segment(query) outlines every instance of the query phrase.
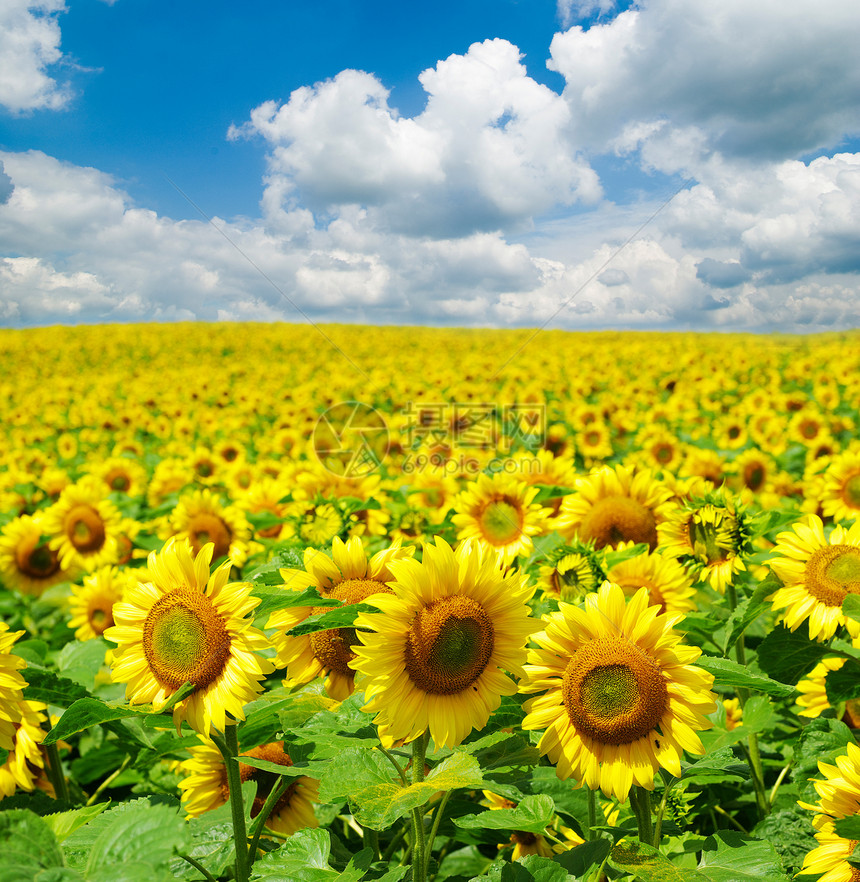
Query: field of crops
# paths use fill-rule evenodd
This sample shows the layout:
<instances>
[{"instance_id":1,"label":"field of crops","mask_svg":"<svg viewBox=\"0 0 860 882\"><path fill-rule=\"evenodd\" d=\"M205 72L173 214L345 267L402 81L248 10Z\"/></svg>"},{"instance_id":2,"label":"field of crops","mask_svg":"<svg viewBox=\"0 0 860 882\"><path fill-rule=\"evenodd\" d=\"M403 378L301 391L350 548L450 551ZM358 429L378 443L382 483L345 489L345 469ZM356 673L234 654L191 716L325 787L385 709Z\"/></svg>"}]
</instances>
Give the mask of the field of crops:
<instances>
[{"instance_id":1,"label":"field of crops","mask_svg":"<svg viewBox=\"0 0 860 882\"><path fill-rule=\"evenodd\" d=\"M500 882L626 879L703 882L860 881L860 333L797 337L599 332L593 333L231 324L169 324L0 331L0 878L5 882L158 882L162 880Z\"/></svg>"}]
</instances>

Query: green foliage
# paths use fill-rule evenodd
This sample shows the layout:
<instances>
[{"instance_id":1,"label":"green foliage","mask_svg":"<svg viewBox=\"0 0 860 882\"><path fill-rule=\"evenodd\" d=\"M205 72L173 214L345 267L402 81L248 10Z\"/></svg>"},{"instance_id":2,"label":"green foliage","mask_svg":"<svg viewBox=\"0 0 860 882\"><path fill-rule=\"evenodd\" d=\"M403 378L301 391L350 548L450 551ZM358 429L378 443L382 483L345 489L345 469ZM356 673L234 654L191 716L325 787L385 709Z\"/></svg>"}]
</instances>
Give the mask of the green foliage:
<instances>
[{"instance_id":1,"label":"green foliage","mask_svg":"<svg viewBox=\"0 0 860 882\"><path fill-rule=\"evenodd\" d=\"M762 670L774 679L787 684L794 684L814 667L828 652L828 648L825 644L810 640L808 633L808 628L805 624L793 632L783 625L777 626L762 642L758 647L758 661Z\"/></svg>"},{"instance_id":2,"label":"green foliage","mask_svg":"<svg viewBox=\"0 0 860 882\"><path fill-rule=\"evenodd\" d=\"M713 674L715 687L744 688L777 697L786 697L794 691L793 687L765 676L750 672L747 668L729 659L703 655L696 661L696 665Z\"/></svg>"}]
</instances>

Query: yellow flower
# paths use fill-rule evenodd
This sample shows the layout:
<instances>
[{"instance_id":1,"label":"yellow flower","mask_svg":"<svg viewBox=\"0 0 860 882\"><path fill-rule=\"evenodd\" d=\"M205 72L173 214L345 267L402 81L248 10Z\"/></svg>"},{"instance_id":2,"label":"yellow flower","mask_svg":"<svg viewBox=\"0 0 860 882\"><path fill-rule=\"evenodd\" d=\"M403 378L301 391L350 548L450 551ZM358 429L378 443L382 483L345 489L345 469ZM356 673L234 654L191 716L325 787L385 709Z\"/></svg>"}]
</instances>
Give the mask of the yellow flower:
<instances>
[{"instance_id":1,"label":"yellow flower","mask_svg":"<svg viewBox=\"0 0 860 882\"><path fill-rule=\"evenodd\" d=\"M711 675L692 665L702 650L682 644L681 635L671 629L681 616L659 615L658 606L649 606L647 589L640 589L627 603L621 588L606 581L598 593L587 596L584 609L561 602L559 611L545 618L546 629L532 638L539 648L530 650L523 692L540 693L525 704L524 730L545 730L537 747L554 762L560 779L574 778L586 786L624 801L633 783L652 790L654 777L660 766L679 777L681 752L705 753L696 731L711 727L706 717L716 709Z\"/></svg>"},{"instance_id":2,"label":"yellow flower","mask_svg":"<svg viewBox=\"0 0 860 882\"><path fill-rule=\"evenodd\" d=\"M461 494L454 499L452 506L455 512L452 521L459 529L458 540L475 539L483 546L498 552L507 566L521 553L528 553L533 546L531 537L541 532L547 512L538 504L532 502L538 491L538 487L532 487L512 475L497 472L491 476L481 473L475 481L469 483Z\"/></svg>"},{"instance_id":3,"label":"yellow flower","mask_svg":"<svg viewBox=\"0 0 860 882\"><path fill-rule=\"evenodd\" d=\"M70 619L68 624L70 629L75 629L75 639L82 641L98 637L114 625L113 606L122 599L124 589L127 577L121 575L116 567L106 566L85 577L81 586L76 585L72 586L72 596L69 601Z\"/></svg>"},{"instance_id":4,"label":"yellow flower","mask_svg":"<svg viewBox=\"0 0 860 882\"><path fill-rule=\"evenodd\" d=\"M217 747L208 739L200 736L201 744L189 748L190 758L183 761L180 767L185 776L179 784L185 809L190 817L197 817L226 803L230 792L223 758ZM318 800L319 782L307 776L296 776L291 782L284 793L275 803L265 823L267 827L284 836L290 835L300 829L318 827L318 822L314 813L314 805ZM252 780L258 781L257 793L250 809L251 818L257 818L272 788L273 775L241 762L239 762L241 782ZM270 743L244 751L240 755L263 760L284 766L293 766L292 759L284 752L282 743Z\"/></svg>"},{"instance_id":5,"label":"yellow flower","mask_svg":"<svg viewBox=\"0 0 860 882\"><path fill-rule=\"evenodd\" d=\"M51 548L48 540L44 540L44 519L38 516L34 517L25 514L13 519L0 530L0 581L8 588L27 594L38 596L48 587L68 579L74 575L61 568L58 552Z\"/></svg>"},{"instance_id":6,"label":"yellow flower","mask_svg":"<svg viewBox=\"0 0 860 882\"><path fill-rule=\"evenodd\" d=\"M26 667L26 661L11 652L12 646L25 631L10 632L7 623L0 621L0 749L13 750L16 730L15 726L21 719L21 704L23 700L23 689L27 684L19 671Z\"/></svg>"},{"instance_id":7,"label":"yellow flower","mask_svg":"<svg viewBox=\"0 0 860 882\"><path fill-rule=\"evenodd\" d=\"M773 553L777 556L768 564L784 585L770 596L774 610L783 610L779 616L792 631L797 629L803 621L809 620L809 632L812 639L825 641L834 635L838 627L846 624L852 637L860 637L860 623L843 617L840 606L848 593L860 594L860 523L855 524L848 530L836 525L829 537L825 538L822 520L815 515L808 515L787 531L778 534Z\"/></svg>"},{"instance_id":8,"label":"yellow flower","mask_svg":"<svg viewBox=\"0 0 860 882\"><path fill-rule=\"evenodd\" d=\"M212 492L204 489L181 496L176 507L170 516L170 535L178 539L187 539L196 554L208 543L214 544L214 560L228 556L236 567L242 567L249 553L249 543L251 536L251 528L242 511L235 506L223 506Z\"/></svg>"},{"instance_id":9,"label":"yellow flower","mask_svg":"<svg viewBox=\"0 0 860 882\"><path fill-rule=\"evenodd\" d=\"M14 724L15 730L6 762L0 768L0 799L12 795L17 787L32 792L41 771L44 767L44 761L39 746L45 735L41 724L47 720L46 705L31 701L22 701L18 703L19 720Z\"/></svg>"},{"instance_id":10,"label":"yellow flower","mask_svg":"<svg viewBox=\"0 0 860 882\"><path fill-rule=\"evenodd\" d=\"M854 451L844 453L833 458L824 478L824 485L820 500L824 516L831 516L838 521L854 521L860 518L860 453Z\"/></svg>"},{"instance_id":11,"label":"yellow flower","mask_svg":"<svg viewBox=\"0 0 860 882\"><path fill-rule=\"evenodd\" d=\"M173 719L178 727L184 719L198 732L208 735L211 730L224 731L227 712L237 719L244 719L243 707L262 690L261 680L274 669L270 661L256 654L269 645L264 634L251 626L251 614L260 601L251 596L248 583L228 583L231 561L227 561L210 574L213 545L207 543L194 559L188 542L169 541L160 553L151 552L147 562L152 581L128 585L124 601L113 606L114 626L103 635L118 646L112 653L112 680L127 683L126 698L133 704L151 703L156 711L163 707L175 691L187 681L195 685L194 692L174 706Z\"/></svg>"},{"instance_id":12,"label":"yellow flower","mask_svg":"<svg viewBox=\"0 0 860 882\"><path fill-rule=\"evenodd\" d=\"M847 861L857 845L857 840L849 840L836 836L833 821L824 821L819 824L820 829L814 835L820 845L806 855L800 873L817 876L817 882L858 882L860 875L857 868Z\"/></svg>"},{"instance_id":13,"label":"yellow flower","mask_svg":"<svg viewBox=\"0 0 860 882\"><path fill-rule=\"evenodd\" d=\"M325 687L328 694L337 700L345 700L354 690L355 671L348 666L354 655L353 648L358 641L354 627L318 631L306 636L287 636L285 632L314 614L329 611L331 607L293 607L273 612L266 627L277 630L272 640L277 652L277 667L287 667L286 686L293 686L309 682L322 675L326 676ZM389 566L392 561L405 559L413 556L414 548L401 546L399 541L368 559L359 538L354 536L345 543L337 537L333 540L331 559L324 553L311 548L306 549L304 555L305 571L285 568L280 570L286 589L301 592L310 586L315 587L321 596L340 600L345 605L360 603L373 594L390 591L385 584L393 579Z\"/></svg>"},{"instance_id":14,"label":"yellow flower","mask_svg":"<svg viewBox=\"0 0 860 882\"><path fill-rule=\"evenodd\" d=\"M647 552L617 563L607 570L605 578L621 587L626 596L630 597L641 587L648 589L650 604L657 604L661 613L674 614L685 614L697 608L694 599L696 593L687 570L676 560L656 553ZM626 547L623 542L618 549Z\"/></svg>"},{"instance_id":15,"label":"yellow flower","mask_svg":"<svg viewBox=\"0 0 860 882\"><path fill-rule=\"evenodd\" d=\"M78 567L87 571L92 571L103 565L115 563L119 554L118 535L121 518L117 508L106 498L107 490L94 476L86 476L78 482L67 487L61 494L57 502L44 513L43 531L53 537L50 541L50 548L58 552L61 568L68 570Z\"/></svg>"},{"instance_id":16,"label":"yellow flower","mask_svg":"<svg viewBox=\"0 0 860 882\"><path fill-rule=\"evenodd\" d=\"M652 551L657 546L657 526L667 518L675 506L671 501L671 492L659 482L653 479L649 470L635 471L619 465L613 467L605 466L587 476L578 478L576 482L576 493L564 497L559 517L554 523L555 528L567 539L577 537L582 541L593 541L598 548L617 545L623 541L648 544Z\"/></svg>"},{"instance_id":17,"label":"yellow flower","mask_svg":"<svg viewBox=\"0 0 860 882\"><path fill-rule=\"evenodd\" d=\"M524 575L503 572L498 557L469 542L461 544L456 552L438 536L435 545L424 546L423 561L392 561L389 566L396 581L390 583L393 595L374 595L366 601L379 609L379 613L361 613L355 623L362 645L355 647L356 658L349 665L357 671L356 688L364 690L367 702L363 709L374 714L382 735L396 742L413 740L429 730L436 747L451 747L460 743L473 728L481 729L501 702L501 696L515 694L518 688L505 672L521 676L528 635L536 628L527 603L533 592Z\"/></svg>"}]
</instances>

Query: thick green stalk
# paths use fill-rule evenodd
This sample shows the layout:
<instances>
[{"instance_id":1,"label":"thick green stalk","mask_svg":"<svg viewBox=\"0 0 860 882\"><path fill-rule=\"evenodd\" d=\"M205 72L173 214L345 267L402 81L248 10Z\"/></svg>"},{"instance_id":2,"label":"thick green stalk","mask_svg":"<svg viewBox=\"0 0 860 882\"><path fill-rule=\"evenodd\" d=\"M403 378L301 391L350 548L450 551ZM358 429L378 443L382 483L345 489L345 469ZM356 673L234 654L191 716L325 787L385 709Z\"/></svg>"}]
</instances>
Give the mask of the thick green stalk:
<instances>
[{"instance_id":1,"label":"thick green stalk","mask_svg":"<svg viewBox=\"0 0 860 882\"><path fill-rule=\"evenodd\" d=\"M770 804L764 782L764 775L757 734L753 733L748 736L746 756L750 770L760 817L762 819L770 813ZM744 637L741 633L735 644L735 654L737 662L742 666L746 665ZM731 611L735 610L737 606L737 594L734 584L730 581L727 586L726 593ZM736 691L742 710L749 696L748 690L739 687Z\"/></svg>"},{"instance_id":2,"label":"thick green stalk","mask_svg":"<svg viewBox=\"0 0 860 882\"><path fill-rule=\"evenodd\" d=\"M418 807L412 810L413 833L412 874L412 882L425 882L426 878L425 840L424 825L423 821L424 817L423 807ZM427 746L429 741L429 732L423 734L413 741L412 772L412 784L418 784L424 781L424 766Z\"/></svg>"},{"instance_id":3,"label":"thick green stalk","mask_svg":"<svg viewBox=\"0 0 860 882\"><path fill-rule=\"evenodd\" d=\"M250 870L249 863L249 852L241 785L240 769L236 759L239 754L236 724L227 724L223 736L213 735L213 740L224 758L226 770L234 832L234 838L236 857L236 882L248 882Z\"/></svg>"},{"instance_id":4,"label":"thick green stalk","mask_svg":"<svg viewBox=\"0 0 860 882\"><path fill-rule=\"evenodd\" d=\"M46 752L47 766L46 771L49 779L54 788L55 794L55 798L64 802L69 802L69 792L57 746L58 744L54 743L43 747Z\"/></svg>"},{"instance_id":5,"label":"thick green stalk","mask_svg":"<svg viewBox=\"0 0 860 882\"><path fill-rule=\"evenodd\" d=\"M629 794L632 808L637 821L638 833L640 841L650 846L653 842L653 830L650 807L650 792L639 785L633 785Z\"/></svg>"},{"instance_id":6,"label":"thick green stalk","mask_svg":"<svg viewBox=\"0 0 860 882\"><path fill-rule=\"evenodd\" d=\"M443 814L452 791L445 791L436 809L430 833L426 843L425 856L425 877L426 875L434 842Z\"/></svg>"},{"instance_id":7,"label":"thick green stalk","mask_svg":"<svg viewBox=\"0 0 860 882\"><path fill-rule=\"evenodd\" d=\"M587 792L588 820L588 825L585 831L585 838L587 842L594 838L594 829L596 826L596 796L595 791L589 788Z\"/></svg>"},{"instance_id":8,"label":"thick green stalk","mask_svg":"<svg viewBox=\"0 0 860 882\"><path fill-rule=\"evenodd\" d=\"M271 812L275 805L290 785L294 779L281 775L270 791L262 808L253 822L250 833L252 841L249 852L251 865L256 859L257 849L263 830Z\"/></svg>"}]
</instances>

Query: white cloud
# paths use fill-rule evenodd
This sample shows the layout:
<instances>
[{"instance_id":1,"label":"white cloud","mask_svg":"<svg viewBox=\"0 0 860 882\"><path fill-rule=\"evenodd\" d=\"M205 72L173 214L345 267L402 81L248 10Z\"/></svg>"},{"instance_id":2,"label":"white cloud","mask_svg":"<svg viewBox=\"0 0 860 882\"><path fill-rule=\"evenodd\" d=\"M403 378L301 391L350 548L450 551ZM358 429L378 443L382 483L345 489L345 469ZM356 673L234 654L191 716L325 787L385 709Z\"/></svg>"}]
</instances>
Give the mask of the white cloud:
<instances>
[{"instance_id":1,"label":"white cloud","mask_svg":"<svg viewBox=\"0 0 860 882\"><path fill-rule=\"evenodd\" d=\"M647 0L638 8L627 10L609 22L585 30L578 26L553 37L550 67L565 76L565 93L579 141L598 151L632 126L667 121L675 128L699 127L707 133L707 145L725 154L784 158L835 145L848 133L860 131L856 100L860 90L860 67L856 62L856 48L860 39L860 5L839 0L757 0L753 4L743 0Z\"/></svg>"},{"instance_id":2,"label":"white cloud","mask_svg":"<svg viewBox=\"0 0 860 882\"><path fill-rule=\"evenodd\" d=\"M66 104L70 96L68 88L58 83L48 71L62 59L60 29L56 16L66 9L63 0L4 0L0 5L0 104L14 114L40 109L59 109Z\"/></svg>"},{"instance_id":3,"label":"white cloud","mask_svg":"<svg viewBox=\"0 0 860 882\"><path fill-rule=\"evenodd\" d=\"M528 77L516 47L502 39L473 44L465 55L453 55L418 76L428 98L425 110L414 118L403 118L388 104L389 92L372 74L345 70L331 80L295 91L284 105L269 101L257 107L244 127L231 129L231 136L261 134L270 145L269 172L263 205L267 213L293 209L297 200L316 213L330 212L351 204L365 207L374 226L394 233L445 238L513 227L558 205L597 201L601 194L597 177L566 140L569 110L559 95Z\"/></svg>"}]
</instances>

